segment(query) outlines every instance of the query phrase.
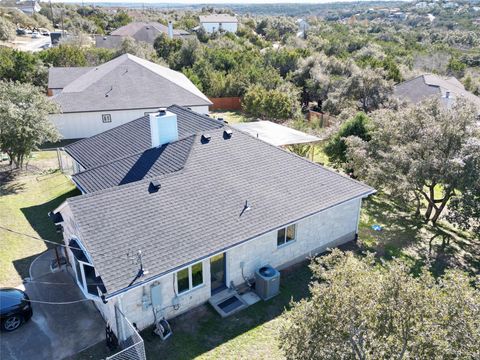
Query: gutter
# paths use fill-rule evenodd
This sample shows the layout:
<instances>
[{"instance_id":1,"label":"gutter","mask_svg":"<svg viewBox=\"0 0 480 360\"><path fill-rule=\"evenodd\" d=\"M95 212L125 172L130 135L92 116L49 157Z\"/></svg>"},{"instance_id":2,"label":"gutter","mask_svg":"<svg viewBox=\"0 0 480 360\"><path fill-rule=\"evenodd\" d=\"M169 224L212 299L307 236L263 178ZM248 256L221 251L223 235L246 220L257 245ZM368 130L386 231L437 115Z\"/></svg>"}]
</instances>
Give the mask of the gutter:
<instances>
[{"instance_id":1,"label":"gutter","mask_svg":"<svg viewBox=\"0 0 480 360\"><path fill-rule=\"evenodd\" d=\"M197 259L163 272L145 280L115 291L110 294L105 294L105 300L108 300L141 286L145 285L169 274L177 271L194 264L238 246L253 240L268 233L287 226L335 207L357 199L363 199L374 194L378 191L372 188L372 189L359 195L327 207L318 211L313 212L282 225L272 228L250 237L237 243L219 250Z\"/></svg>"}]
</instances>

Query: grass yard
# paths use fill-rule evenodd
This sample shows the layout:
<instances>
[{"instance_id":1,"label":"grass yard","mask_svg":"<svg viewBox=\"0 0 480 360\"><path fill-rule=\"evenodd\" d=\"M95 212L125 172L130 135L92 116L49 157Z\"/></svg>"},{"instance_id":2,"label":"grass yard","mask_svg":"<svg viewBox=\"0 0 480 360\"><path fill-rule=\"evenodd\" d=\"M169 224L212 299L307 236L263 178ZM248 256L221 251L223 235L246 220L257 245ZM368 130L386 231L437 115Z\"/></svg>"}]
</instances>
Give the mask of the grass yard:
<instances>
[{"instance_id":1,"label":"grass yard","mask_svg":"<svg viewBox=\"0 0 480 360\"><path fill-rule=\"evenodd\" d=\"M56 151L43 151L34 153L29 163L28 171L16 172L5 171L5 164L0 163L0 214L0 226L19 232L48 239L57 240L61 238L55 231L54 225L47 216L48 212L61 204L74 188L70 180L56 169L58 165ZM27 277L31 261L39 254L46 250L47 246L44 242L31 240L23 236L7 232L0 229L1 248L0 255L0 286L16 286L22 283L22 278Z\"/></svg>"},{"instance_id":2,"label":"grass yard","mask_svg":"<svg viewBox=\"0 0 480 360\"><path fill-rule=\"evenodd\" d=\"M247 122L255 120L255 119L249 117L239 111L210 111L210 116L214 118L222 118L230 124L238 123L241 122Z\"/></svg>"}]
</instances>

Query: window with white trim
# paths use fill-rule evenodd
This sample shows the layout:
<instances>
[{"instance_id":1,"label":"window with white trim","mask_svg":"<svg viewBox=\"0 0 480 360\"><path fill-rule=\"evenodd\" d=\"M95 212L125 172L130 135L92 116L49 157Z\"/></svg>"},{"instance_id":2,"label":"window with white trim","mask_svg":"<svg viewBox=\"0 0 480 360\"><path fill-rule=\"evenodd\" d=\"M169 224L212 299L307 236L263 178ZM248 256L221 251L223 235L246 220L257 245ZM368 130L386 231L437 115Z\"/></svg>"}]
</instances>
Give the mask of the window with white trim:
<instances>
[{"instance_id":1,"label":"window with white trim","mask_svg":"<svg viewBox=\"0 0 480 360\"><path fill-rule=\"evenodd\" d=\"M277 232L277 246L281 246L289 243L295 241L296 237L296 224L292 224L284 228L279 229Z\"/></svg>"},{"instance_id":2,"label":"window with white trim","mask_svg":"<svg viewBox=\"0 0 480 360\"><path fill-rule=\"evenodd\" d=\"M96 275L94 267L91 265L89 260L86 256L84 251L76 239L70 239L69 246L73 256L74 268L75 273L77 282L80 288L87 294L95 296L99 296L98 288L100 284L99 279Z\"/></svg>"},{"instance_id":3,"label":"window with white trim","mask_svg":"<svg viewBox=\"0 0 480 360\"><path fill-rule=\"evenodd\" d=\"M186 292L202 285L203 283L203 263L199 262L187 268L181 270L176 273L177 283L177 290L179 294Z\"/></svg>"}]
</instances>

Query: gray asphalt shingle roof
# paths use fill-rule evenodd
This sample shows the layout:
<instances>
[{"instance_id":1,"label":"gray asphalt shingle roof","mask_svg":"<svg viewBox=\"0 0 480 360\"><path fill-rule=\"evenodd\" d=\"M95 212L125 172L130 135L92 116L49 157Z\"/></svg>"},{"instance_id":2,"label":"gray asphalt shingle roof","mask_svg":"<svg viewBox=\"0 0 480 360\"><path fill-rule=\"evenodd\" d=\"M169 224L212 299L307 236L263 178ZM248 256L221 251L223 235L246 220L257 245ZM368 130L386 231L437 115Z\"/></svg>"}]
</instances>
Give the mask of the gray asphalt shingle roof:
<instances>
[{"instance_id":1,"label":"gray asphalt shingle roof","mask_svg":"<svg viewBox=\"0 0 480 360\"><path fill-rule=\"evenodd\" d=\"M80 76L86 73L92 69L91 67L54 67L49 69L48 78L48 88L57 89L62 89L71 82Z\"/></svg>"},{"instance_id":2,"label":"gray asphalt shingle roof","mask_svg":"<svg viewBox=\"0 0 480 360\"><path fill-rule=\"evenodd\" d=\"M188 157L190 151L193 144L194 136L191 136L163 146L149 149L143 152L131 155L111 162L76 174L71 177L74 181L84 192L88 193L145 179L153 178L162 175L175 172L182 169Z\"/></svg>"},{"instance_id":3,"label":"gray asphalt shingle roof","mask_svg":"<svg viewBox=\"0 0 480 360\"><path fill-rule=\"evenodd\" d=\"M445 98L447 92L449 92L451 98L462 97L471 102L480 109L480 98L465 89L463 85L454 77L445 78L434 74L425 74L401 83L395 86L394 95L399 98L415 104L434 96L441 98Z\"/></svg>"},{"instance_id":4,"label":"gray asphalt shingle roof","mask_svg":"<svg viewBox=\"0 0 480 360\"><path fill-rule=\"evenodd\" d=\"M109 294L125 289L138 272L138 265L133 265L127 255L142 250L144 268L150 272L142 281L161 275L202 259L292 222L352 199L368 195L374 191L370 187L234 129L230 138L223 128L208 131L212 139L206 143L199 134L195 135L186 161L180 170L154 177L162 184L158 192L149 192L151 179L139 181L68 199L80 236L96 267ZM252 210L241 213L247 200Z\"/></svg>"},{"instance_id":5,"label":"gray asphalt shingle roof","mask_svg":"<svg viewBox=\"0 0 480 360\"><path fill-rule=\"evenodd\" d=\"M115 110L136 109L162 107L167 107L173 104L185 106L209 106L211 102L186 76L181 73L137 57L130 54L124 54L108 62L89 70L66 85L60 93L51 98L58 103L64 113ZM55 70L50 70L54 75Z\"/></svg>"},{"instance_id":6,"label":"gray asphalt shingle roof","mask_svg":"<svg viewBox=\"0 0 480 360\"><path fill-rule=\"evenodd\" d=\"M156 38L161 33L168 34L168 27L158 22L133 22L119 28L111 32L111 35L118 36L128 36L133 38L138 41L142 41L154 44L153 43ZM173 28L173 36L185 36L190 34L186 31L181 29L177 29Z\"/></svg>"},{"instance_id":7,"label":"gray asphalt shingle roof","mask_svg":"<svg viewBox=\"0 0 480 360\"><path fill-rule=\"evenodd\" d=\"M145 116L91 137L83 139L65 147L66 152L70 155L86 169L100 166L109 162L145 151L151 147L151 141L149 117ZM199 132L223 127L223 122L198 114L176 105L168 107L169 111L177 114L177 121L180 139Z\"/></svg>"}]
</instances>

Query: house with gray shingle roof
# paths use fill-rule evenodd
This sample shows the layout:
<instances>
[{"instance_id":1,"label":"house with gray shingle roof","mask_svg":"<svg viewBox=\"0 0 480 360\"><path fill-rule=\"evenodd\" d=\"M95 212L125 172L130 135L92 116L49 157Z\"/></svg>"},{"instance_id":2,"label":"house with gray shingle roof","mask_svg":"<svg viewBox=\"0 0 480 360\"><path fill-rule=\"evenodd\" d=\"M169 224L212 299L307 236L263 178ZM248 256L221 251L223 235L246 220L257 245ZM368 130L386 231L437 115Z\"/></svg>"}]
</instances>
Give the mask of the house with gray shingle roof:
<instances>
[{"instance_id":1,"label":"house with gray shingle roof","mask_svg":"<svg viewBox=\"0 0 480 360\"><path fill-rule=\"evenodd\" d=\"M84 170L75 174L73 180L84 191L82 195L70 198L54 211L62 226L65 244L72 246L67 252L72 274L86 297L92 299L108 323L116 326L114 306L120 307L128 319L142 329L164 317L169 319L223 294L230 296L243 284L251 284L256 270L268 264L280 269L356 238L362 199L375 192L371 187L291 153L219 121L178 106L173 106L68 146L65 151L84 165Z\"/></svg>"},{"instance_id":2,"label":"house with gray shingle roof","mask_svg":"<svg viewBox=\"0 0 480 360\"><path fill-rule=\"evenodd\" d=\"M181 73L137 57L130 54L125 54L96 67L84 68L49 68L48 90L52 100L59 105L61 113L51 115L51 119L63 137L69 139L86 138L123 124L157 110L175 104L181 105L203 114L208 113L211 102L186 76Z\"/></svg>"},{"instance_id":3,"label":"house with gray shingle roof","mask_svg":"<svg viewBox=\"0 0 480 360\"><path fill-rule=\"evenodd\" d=\"M236 17L228 14L209 14L207 15L200 15L199 18L201 27L208 33L212 33L218 31L232 32L236 32L238 28L238 21Z\"/></svg>"},{"instance_id":4,"label":"house with gray shingle roof","mask_svg":"<svg viewBox=\"0 0 480 360\"><path fill-rule=\"evenodd\" d=\"M480 115L480 98L467 90L459 80L454 77L443 77L432 74L424 74L396 85L394 89L394 96L399 99L409 103L417 104L429 98L434 97L440 99L447 107L452 106L456 99L463 98L471 102L477 107Z\"/></svg>"},{"instance_id":5,"label":"house with gray shingle roof","mask_svg":"<svg viewBox=\"0 0 480 360\"><path fill-rule=\"evenodd\" d=\"M167 26L157 22L134 22L123 26L115 30L109 35L97 35L95 38L96 48L102 48L117 49L121 47L123 40L128 37L140 42L145 42L152 45L154 44L156 38L162 34L164 34L172 38L187 38L191 36L190 33L184 30L173 28L173 23L170 21Z\"/></svg>"}]
</instances>

